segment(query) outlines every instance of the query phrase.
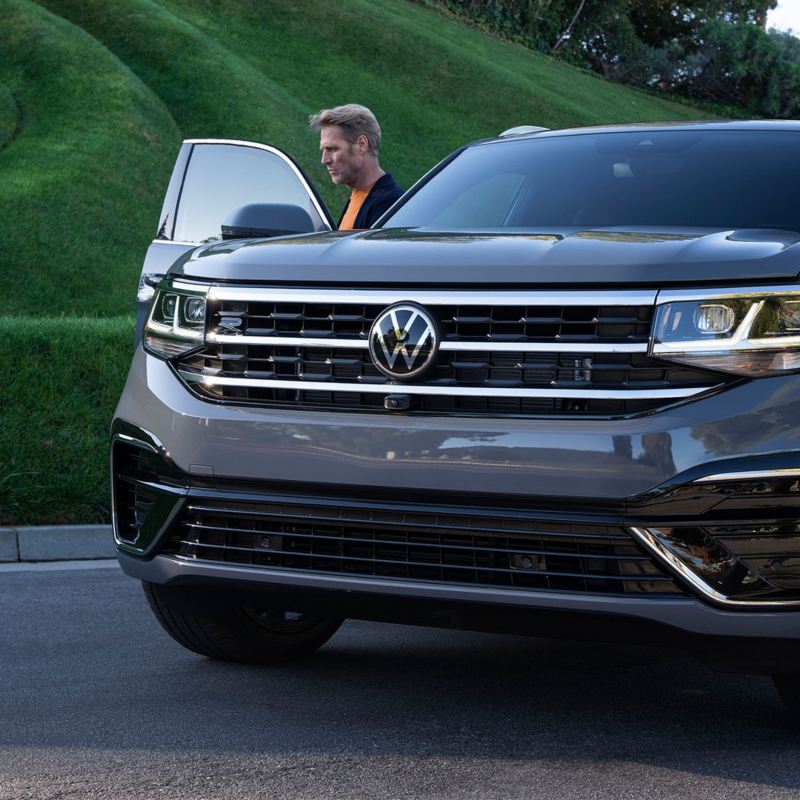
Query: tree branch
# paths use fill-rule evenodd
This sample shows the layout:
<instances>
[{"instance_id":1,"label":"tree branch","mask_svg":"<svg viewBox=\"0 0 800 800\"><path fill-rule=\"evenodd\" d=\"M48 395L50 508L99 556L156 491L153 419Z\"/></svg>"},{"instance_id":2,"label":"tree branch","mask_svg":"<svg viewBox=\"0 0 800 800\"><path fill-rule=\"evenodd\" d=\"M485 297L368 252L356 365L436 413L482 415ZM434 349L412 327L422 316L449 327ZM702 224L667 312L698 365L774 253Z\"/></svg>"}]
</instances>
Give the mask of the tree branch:
<instances>
[{"instance_id":1,"label":"tree branch","mask_svg":"<svg viewBox=\"0 0 800 800\"><path fill-rule=\"evenodd\" d=\"M585 4L586 0L581 0L577 9L571 21L563 33L559 37L553 47L551 52L555 52L566 39L569 38L571 31L582 11Z\"/></svg>"}]
</instances>

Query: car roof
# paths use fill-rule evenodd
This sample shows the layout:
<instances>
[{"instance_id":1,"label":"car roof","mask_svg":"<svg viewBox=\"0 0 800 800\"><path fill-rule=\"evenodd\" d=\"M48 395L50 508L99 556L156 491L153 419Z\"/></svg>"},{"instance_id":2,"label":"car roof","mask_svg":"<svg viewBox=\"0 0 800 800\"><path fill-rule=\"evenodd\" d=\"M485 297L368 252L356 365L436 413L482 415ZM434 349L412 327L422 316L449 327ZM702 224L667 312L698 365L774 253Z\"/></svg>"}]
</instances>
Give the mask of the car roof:
<instances>
[{"instance_id":1,"label":"car roof","mask_svg":"<svg viewBox=\"0 0 800 800\"><path fill-rule=\"evenodd\" d=\"M672 121L617 124L546 130L486 138L471 142L468 146L490 144L501 142L591 134L630 132L640 132L674 130L738 130L761 131L779 130L800 132L800 121L796 120L700 120L698 121Z\"/></svg>"}]
</instances>

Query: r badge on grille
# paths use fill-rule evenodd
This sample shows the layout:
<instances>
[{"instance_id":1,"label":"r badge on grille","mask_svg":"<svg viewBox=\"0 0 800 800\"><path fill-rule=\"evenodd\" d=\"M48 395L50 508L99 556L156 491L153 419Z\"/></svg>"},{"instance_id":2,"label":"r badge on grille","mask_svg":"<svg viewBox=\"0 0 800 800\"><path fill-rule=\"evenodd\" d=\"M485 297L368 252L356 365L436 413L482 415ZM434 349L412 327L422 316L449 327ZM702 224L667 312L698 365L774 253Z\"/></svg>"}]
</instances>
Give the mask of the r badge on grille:
<instances>
[{"instance_id":1,"label":"r badge on grille","mask_svg":"<svg viewBox=\"0 0 800 800\"><path fill-rule=\"evenodd\" d=\"M424 308L410 303L401 303L388 308L376 317L369 334L369 349L372 360L378 369L390 378L401 380L417 377L431 365L435 357L439 342L435 322Z\"/></svg>"}]
</instances>

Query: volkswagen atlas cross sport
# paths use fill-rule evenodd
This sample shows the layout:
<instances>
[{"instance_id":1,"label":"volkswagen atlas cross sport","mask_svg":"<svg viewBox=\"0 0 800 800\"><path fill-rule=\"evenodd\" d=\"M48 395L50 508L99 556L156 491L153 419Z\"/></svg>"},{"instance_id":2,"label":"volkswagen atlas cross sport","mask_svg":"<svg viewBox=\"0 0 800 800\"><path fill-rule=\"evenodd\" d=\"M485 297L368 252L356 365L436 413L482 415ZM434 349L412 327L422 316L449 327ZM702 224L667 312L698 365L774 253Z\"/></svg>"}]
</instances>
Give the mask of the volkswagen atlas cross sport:
<instances>
[{"instance_id":1,"label":"volkswagen atlas cross sport","mask_svg":"<svg viewBox=\"0 0 800 800\"><path fill-rule=\"evenodd\" d=\"M319 196L292 160L272 146L238 141L190 140L180 150L140 283L141 336L111 430L114 533L122 569L142 582L156 617L180 644L207 656L253 663L291 658L320 647L346 618L678 646L722 667L773 675L786 702L798 704L800 684L800 122L737 122L515 131L462 147L429 172L370 230L337 232Z\"/></svg>"}]
</instances>

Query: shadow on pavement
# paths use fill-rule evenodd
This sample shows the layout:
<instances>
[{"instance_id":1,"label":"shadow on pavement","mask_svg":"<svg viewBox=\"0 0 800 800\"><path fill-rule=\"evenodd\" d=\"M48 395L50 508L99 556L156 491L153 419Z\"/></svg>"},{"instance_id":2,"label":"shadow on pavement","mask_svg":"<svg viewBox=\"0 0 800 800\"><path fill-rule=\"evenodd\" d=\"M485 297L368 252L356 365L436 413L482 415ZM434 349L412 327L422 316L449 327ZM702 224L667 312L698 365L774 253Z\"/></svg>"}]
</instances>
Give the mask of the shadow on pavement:
<instances>
[{"instance_id":1,"label":"shadow on pavement","mask_svg":"<svg viewBox=\"0 0 800 800\"><path fill-rule=\"evenodd\" d=\"M528 761L595 762L598 768L643 765L788 789L800 789L796 759L798 739L767 678L717 674L682 653L652 648L596 645L349 621L317 655L303 661L271 667L250 667L214 662L192 654L173 642L153 620L136 583L120 575L97 572L3 576L0 593L9 626L0 630L0 670L4 697L0 709L0 742L5 746L97 747L130 750L209 750L264 757L298 753Z\"/></svg>"}]
</instances>

